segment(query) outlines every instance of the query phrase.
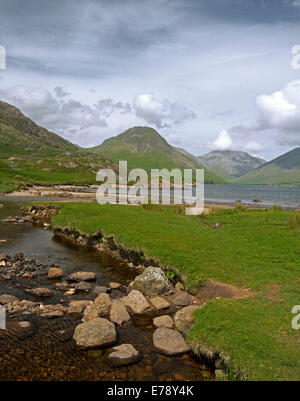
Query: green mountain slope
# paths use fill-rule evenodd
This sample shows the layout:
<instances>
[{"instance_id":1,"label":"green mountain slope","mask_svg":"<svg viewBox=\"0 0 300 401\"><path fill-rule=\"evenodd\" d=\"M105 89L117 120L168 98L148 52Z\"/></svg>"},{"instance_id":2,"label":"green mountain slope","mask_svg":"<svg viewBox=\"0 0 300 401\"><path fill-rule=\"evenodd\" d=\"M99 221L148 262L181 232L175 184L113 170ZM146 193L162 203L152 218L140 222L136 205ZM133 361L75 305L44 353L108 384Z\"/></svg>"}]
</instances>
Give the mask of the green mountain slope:
<instances>
[{"instance_id":1,"label":"green mountain slope","mask_svg":"<svg viewBox=\"0 0 300 401\"><path fill-rule=\"evenodd\" d=\"M235 181L236 183L241 184L254 184L277 185L300 186L300 148L295 148L295 149L265 164L259 168L248 173Z\"/></svg>"},{"instance_id":2,"label":"green mountain slope","mask_svg":"<svg viewBox=\"0 0 300 401\"><path fill-rule=\"evenodd\" d=\"M165 168L170 170L174 168L178 168L183 169L188 168L192 169L203 168L203 166L196 160L194 156L188 154L170 145L157 131L152 128L146 127L133 127L115 137L110 138L104 141L103 144L93 149L95 153L105 155L115 162L122 160L127 160L129 168L142 168L149 171L153 168L161 169ZM224 183L225 181L213 173L205 169L205 182Z\"/></svg>"},{"instance_id":3,"label":"green mountain slope","mask_svg":"<svg viewBox=\"0 0 300 401\"><path fill-rule=\"evenodd\" d=\"M77 146L55 134L37 125L23 114L15 107L4 102L0 101L0 192L6 192L28 184L84 184L95 183L96 172L102 167L106 166L109 162L104 157L88 151Z\"/></svg>"},{"instance_id":4,"label":"green mountain slope","mask_svg":"<svg viewBox=\"0 0 300 401\"><path fill-rule=\"evenodd\" d=\"M250 171L255 169L259 167L265 163L265 161L259 158L254 157L249 154L245 152L228 150L223 151L219 150L215 150L203 156L199 156L198 159L203 165L216 174L220 176L229 181L233 181L237 178L242 176Z\"/></svg>"}]
</instances>

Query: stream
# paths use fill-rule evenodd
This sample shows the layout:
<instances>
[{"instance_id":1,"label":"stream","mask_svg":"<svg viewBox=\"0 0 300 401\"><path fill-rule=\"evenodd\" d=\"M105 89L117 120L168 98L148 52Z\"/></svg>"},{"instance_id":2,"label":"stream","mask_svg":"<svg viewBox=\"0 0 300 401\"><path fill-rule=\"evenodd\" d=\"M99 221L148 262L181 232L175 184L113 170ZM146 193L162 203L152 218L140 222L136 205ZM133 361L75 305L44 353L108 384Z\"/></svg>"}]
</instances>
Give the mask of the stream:
<instances>
[{"instance_id":1,"label":"stream","mask_svg":"<svg viewBox=\"0 0 300 401\"><path fill-rule=\"evenodd\" d=\"M0 330L0 380L125 380L129 381L144 380L210 380L212 375L208 367L190 353L179 357L168 357L160 354L153 349L152 340L154 330L152 319L160 314L155 312L140 316L133 316L131 321L117 328L117 344L130 343L143 355L139 363L120 367L112 367L106 357L112 349L80 349L72 338L76 326L81 323L80 319L69 315L48 319L35 314L16 314L7 318L7 330ZM111 281L127 286L137 274L123 262L104 252L100 253L89 249L77 247L66 241L56 238L51 231L34 226L30 223L16 224L1 222L5 217L21 215L19 202L1 202L5 206L0 209L0 240L8 241L0 244L0 254L12 256L21 251L26 258L32 258L48 267L53 264L62 268L65 276L77 271L91 271L97 273L97 280L93 285L108 286ZM54 289L54 282L48 279L44 274L34 279L22 278L14 278L10 280L0 280L0 295L5 294L13 295L19 298L38 302L37 298L25 292L25 288L44 287ZM94 299L92 291L67 295L57 290L54 296L43 300L44 304L53 304L60 303L66 307L71 300ZM21 330L18 325L19 320L31 322L31 330ZM115 290L110 294L113 299L127 294L122 290Z\"/></svg>"}]
</instances>

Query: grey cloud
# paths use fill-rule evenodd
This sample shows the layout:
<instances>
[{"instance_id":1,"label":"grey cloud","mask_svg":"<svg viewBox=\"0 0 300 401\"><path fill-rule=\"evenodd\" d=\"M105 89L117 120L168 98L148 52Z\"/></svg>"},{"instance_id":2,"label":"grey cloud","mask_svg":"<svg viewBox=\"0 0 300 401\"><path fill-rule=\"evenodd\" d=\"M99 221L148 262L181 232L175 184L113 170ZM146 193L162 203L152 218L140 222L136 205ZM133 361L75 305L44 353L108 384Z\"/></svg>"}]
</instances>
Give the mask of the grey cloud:
<instances>
[{"instance_id":1,"label":"grey cloud","mask_svg":"<svg viewBox=\"0 0 300 401\"><path fill-rule=\"evenodd\" d=\"M182 104L174 102L170 102L167 98L161 101L156 99L152 93L146 93L144 94L140 94L136 96L133 103L133 107L135 111L137 116L145 120L148 124L153 124L160 128L166 127L170 127L175 124L180 124L186 120L193 119L197 116L194 111L190 110Z\"/></svg>"},{"instance_id":2,"label":"grey cloud","mask_svg":"<svg viewBox=\"0 0 300 401\"><path fill-rule=\"evenodd\" d=\"M53 96L47 89L40 87L36 88L32 87L18 86L5 89L0 89L0 98L18 107L27 115L42 126L59 133L75 142L79 135L83 136L89 134L88 130L94 133L96 129L108 126L106 119L116 113L124 114L131 111L131 107L128 103L115 102L111 99L102 99L92 106L83 103L75 99L61 100L67 93L62 87L55 91L56 96Z\"/></svg>"},{"instance_id":3,"label":"grey cloud","mask_svg":"<svg viewBox=\"0 0 300 401\"><path fill-rule=\"evenodd\" d=\"M67 96L71 94L66 91L61 87L55 87L54 90L55 94L58 98L62 98Z\"/></svg>"}]
</instances>

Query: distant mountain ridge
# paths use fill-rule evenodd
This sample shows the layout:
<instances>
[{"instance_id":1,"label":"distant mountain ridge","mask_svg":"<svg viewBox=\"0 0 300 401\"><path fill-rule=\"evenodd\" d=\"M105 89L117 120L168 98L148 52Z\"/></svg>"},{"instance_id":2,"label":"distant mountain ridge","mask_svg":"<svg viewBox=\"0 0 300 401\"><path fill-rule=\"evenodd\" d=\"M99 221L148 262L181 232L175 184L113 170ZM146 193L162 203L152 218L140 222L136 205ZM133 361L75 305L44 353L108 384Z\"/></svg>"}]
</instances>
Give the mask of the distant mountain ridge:
<instances>
[{"instance_id":1,"label":"distant mountain ridge","mask_svg":"<svg viewBox=\"0 0 300 401\"><path fill-rule=\"evenodd\" d=\"M273 185L277 185L300 186L300 146L284 154L254 170L248 173L236 180L236 183L241 184L256 184Z\"/></svg>"},{"instance_id":2,"label":"distant mountain ridge","mask_svg":"<svg viewBox=\"0 0 300 401\"><path fill-rule=\"evenodd\" d=\"M129 168L142 168L148 171L154 168L160 169L165 168L170 170L176 168L184 169L188 168L191 169L204 168L204 166L193 156L184 151L171 146L154 128L137 126L129 129L122 133L114 137L107 139L99 146L92 148L94 152L108 156L112 161L117 162L120 160L127 160ZM212 172L205 168L205 181L215 183L224 183L225 181Z\"/></svg>"},{"instance_id":3,"label":"distant mountain ridge","mask_svg":"<svg viewBox=\"0 0 300 401\"><path fill-rule=\"evenodd\" d=\"M203 165L216 174L222 177L227 180L232 181L242 176L250 171L255 169L259 167L265 163L265 161L259 158L252 156L246 152L229 150L215 150L203 156L199 156L198 159Z\"/></svg>"}]
</instances>

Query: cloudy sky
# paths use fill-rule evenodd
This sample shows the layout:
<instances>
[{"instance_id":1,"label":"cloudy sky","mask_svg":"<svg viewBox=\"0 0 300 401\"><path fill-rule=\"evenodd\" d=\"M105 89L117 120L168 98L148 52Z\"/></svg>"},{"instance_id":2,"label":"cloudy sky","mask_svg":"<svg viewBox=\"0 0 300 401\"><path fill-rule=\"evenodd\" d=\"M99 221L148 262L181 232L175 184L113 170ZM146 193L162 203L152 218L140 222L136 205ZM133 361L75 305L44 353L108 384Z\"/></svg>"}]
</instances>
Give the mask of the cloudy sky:
<instances>
[{"instance_id":1,"label":"cloudy sky","mask_svg":"<svg viewBox=\"0 0 300 401\"><path fill-rule=\"evenodd\" d=\"M300 0L56 0L0 0L0 44L6 48L6 69L0 69L0 99L15 105L40 124L74 142L86 147L100 144L106 138L117 134L134 125L146 125L154 127L173 145L182 147L194 154L202 154L216 148L245 150L268 160L282 153L300 145L300 69L294 68L300 66L300 46L292 51L293 47L300 44Z\"/></svg>"}]
</instances>

